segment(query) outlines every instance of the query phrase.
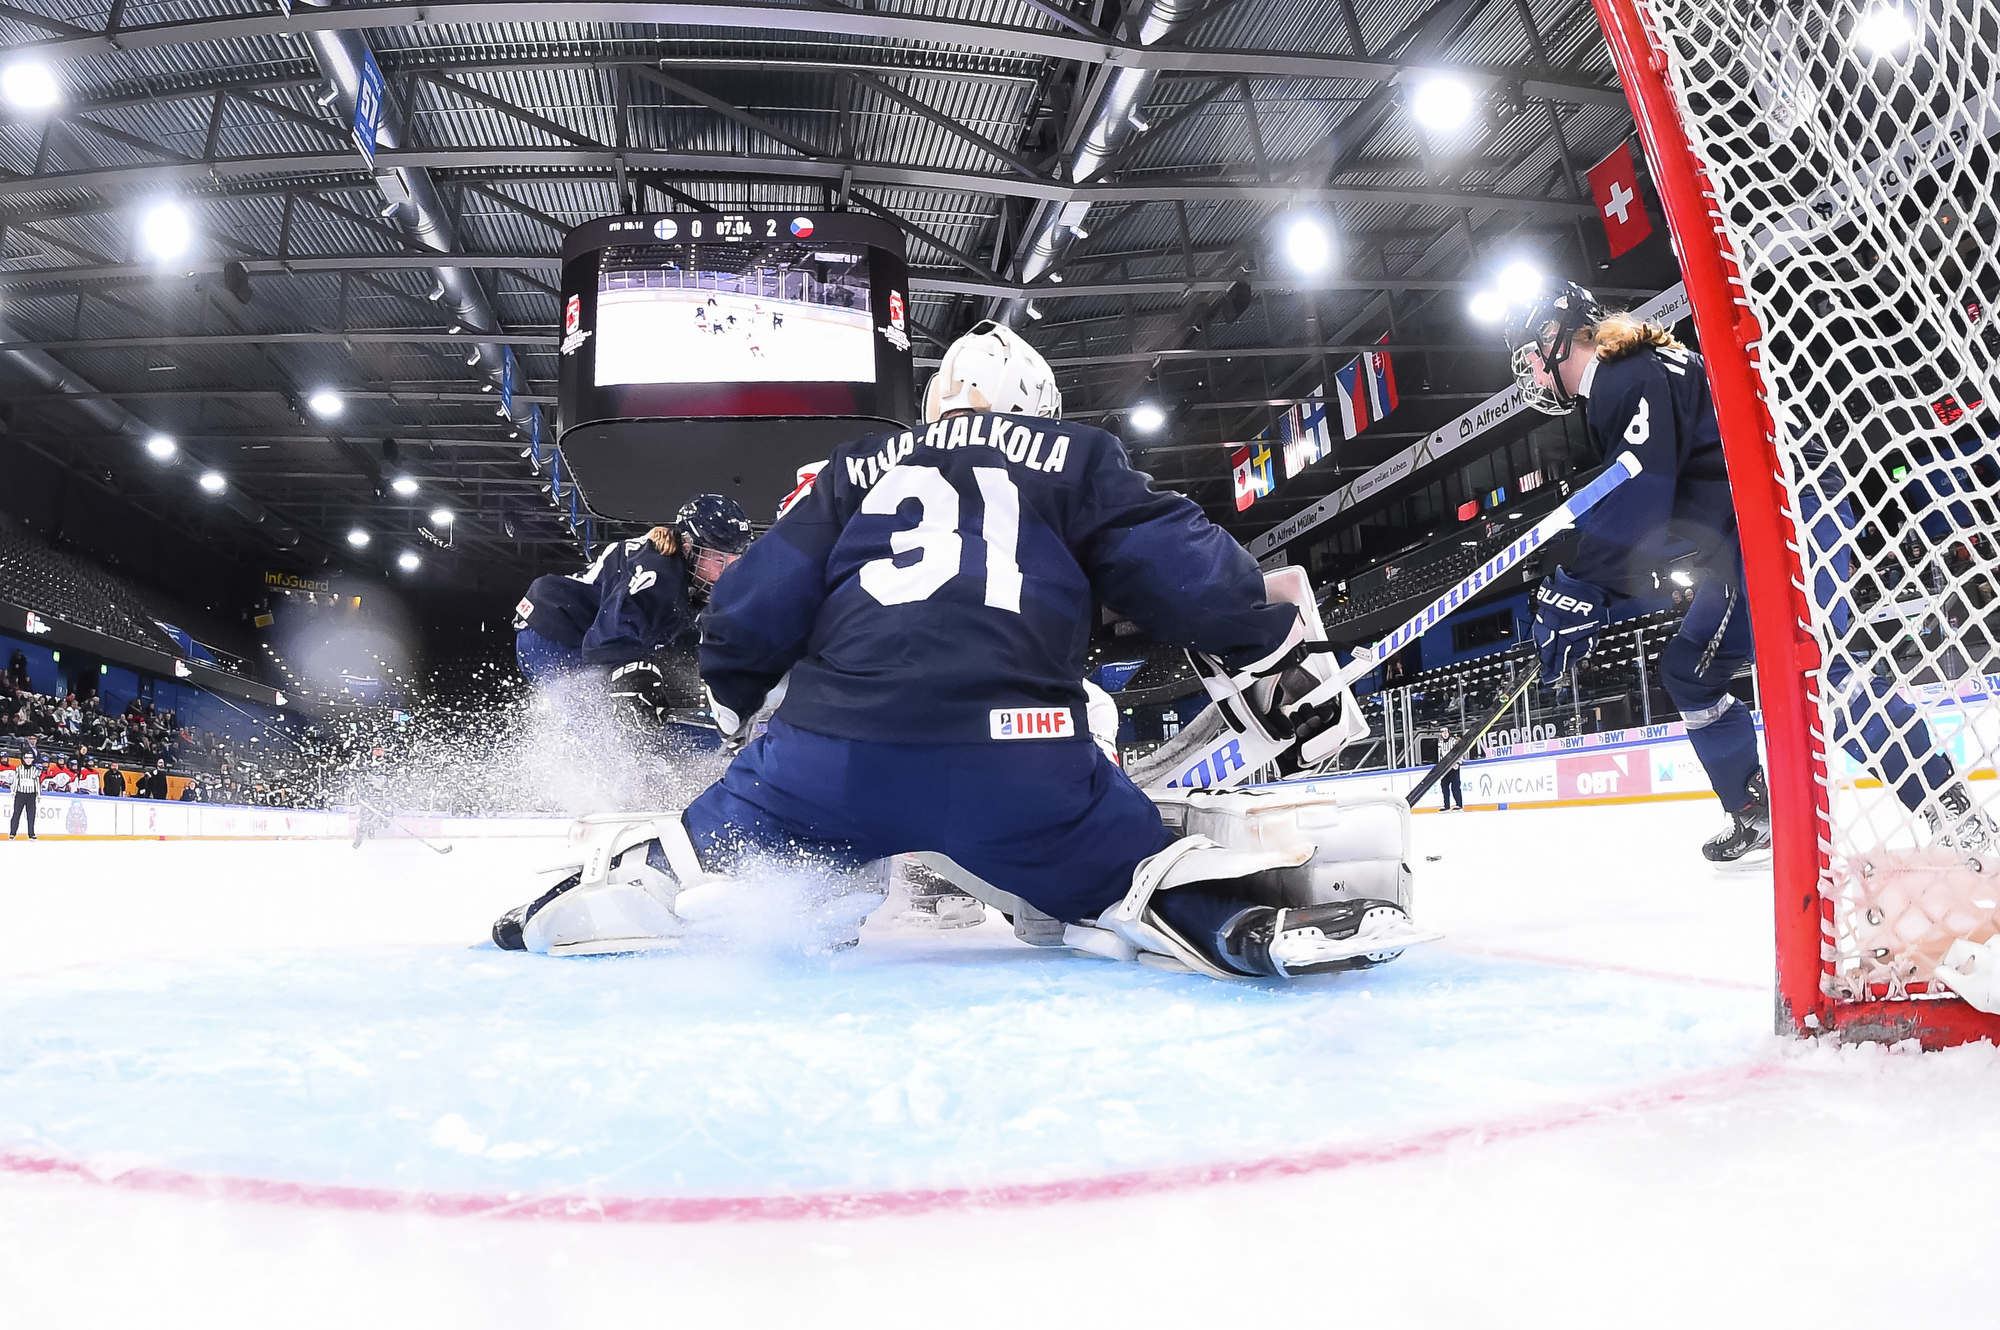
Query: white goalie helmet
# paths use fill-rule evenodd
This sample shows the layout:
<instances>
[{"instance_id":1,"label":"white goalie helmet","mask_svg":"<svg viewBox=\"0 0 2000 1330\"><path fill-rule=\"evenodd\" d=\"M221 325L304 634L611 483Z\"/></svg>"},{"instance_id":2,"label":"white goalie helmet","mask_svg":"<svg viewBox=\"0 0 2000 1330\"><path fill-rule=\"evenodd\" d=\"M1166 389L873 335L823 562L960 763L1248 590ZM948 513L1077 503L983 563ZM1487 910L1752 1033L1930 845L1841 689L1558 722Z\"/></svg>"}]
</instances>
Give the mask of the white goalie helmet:
<instances>
[{"instance_id":1,"label":"white goalie helmet","mask_svg":"<svg viewBox=\"0 0 2000 1330\"><path fill-rule=\"evenodd\" d=\"M1060 417L1061 401L1052 370L1045 359L1009 327L989 320L980 322L949 347L926 389L924 408L925 421L930 424L953 410L987 411L1054 418Z\"/></svg>"}]
</instances>

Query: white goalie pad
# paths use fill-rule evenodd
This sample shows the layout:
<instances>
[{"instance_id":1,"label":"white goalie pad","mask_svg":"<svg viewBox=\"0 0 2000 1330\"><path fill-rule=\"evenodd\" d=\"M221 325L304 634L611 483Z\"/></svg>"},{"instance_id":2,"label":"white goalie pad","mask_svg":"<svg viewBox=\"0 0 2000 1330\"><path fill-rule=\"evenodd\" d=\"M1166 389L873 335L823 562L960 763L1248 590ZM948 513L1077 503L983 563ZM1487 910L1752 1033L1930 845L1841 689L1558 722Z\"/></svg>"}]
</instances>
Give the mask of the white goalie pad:
<instances>
[{"instance_id":1,"label":"white goalie pad","mask_svg":"<svg viewBox=\"0 0 2000 1330\"><path fill-rule=\"evenodd\" d=\"M675 809L627 814L594 815L580 819L571 827L572 853L543 872L563 876L580 875L580 882L534 913L522 928L522 941L527 951L553 955L581 955L653 949L672 945L685 929L673 909L681 889L704 875ZM656 839L664 849L670 870L664 872L647 862L647 848Z\"/></svg>"},{"instance_id":2,"label":"white goalie pad","mask_svg":"<svg viewBox=\"0 0 2000 1330\"><path fill-rule=\"evenodd\" d=\"M1155 894L1187 883L1227 881L1246 904L1288 909L1353 900L1385 901L1397 907L1403 917L1394 927L1366 935L1348 954L1389 960L1404 947L1439 937L1407 923L1414 891L1408 860L1410 814L1406 802L1394 797L1340 798L1332 794L1282 789L1226 791L1150 791L1168 826L1182 837L1166 851L1142 864L1125 899L1091 926L1072 925L1065 930L1065 945L1108 958L1186 969L1220 978L1243 977L1218 966L1163 925L1151 909Z\"/></svg>"}]
</instances>

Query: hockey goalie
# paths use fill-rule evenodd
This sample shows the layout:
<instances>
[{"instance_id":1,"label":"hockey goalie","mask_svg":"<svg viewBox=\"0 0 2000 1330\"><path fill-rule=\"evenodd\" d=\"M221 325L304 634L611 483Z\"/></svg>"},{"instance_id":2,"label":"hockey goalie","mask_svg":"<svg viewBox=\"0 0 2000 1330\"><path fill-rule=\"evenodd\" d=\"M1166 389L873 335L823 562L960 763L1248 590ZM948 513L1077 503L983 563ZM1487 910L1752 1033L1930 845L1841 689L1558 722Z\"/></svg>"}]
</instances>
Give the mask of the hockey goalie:
<instances>
[{"instance_id":1,"label":"hockey goalie","mask_svg":"<svg viewBox=\"0 0 2000 1330\"><path fill-rule=\"evenodd\" d=\"M1111 603L1159 639L1188 646L1238 743L1265 761L1296 747L1303 762L1322 760L1366 729L1296 573L1272 596L1249 555L1184 497L1156 489L1106 431L1064 422L1048 364L1008 328L983 322L951 347L926 394L925 429L867 437L839 447L812 483L716 585L701 627L700 665L718 727L737 754L724 776L682 811L588 819L555 885L493 926L500 947L560 955L673 947L731 908L775 864L807 869L826 886L813 905L849 932L885 895L886 861L909 851L1008 914L1023 939L1223 978L1286 978L1374 964L1430 937L1411 921L1407 810L1400 802L1239 791L1142 790L1092 742L1080 678L1094 602ZM751 719L777 700L765 732L751 737Z\"/></svg>"}]
</instances>

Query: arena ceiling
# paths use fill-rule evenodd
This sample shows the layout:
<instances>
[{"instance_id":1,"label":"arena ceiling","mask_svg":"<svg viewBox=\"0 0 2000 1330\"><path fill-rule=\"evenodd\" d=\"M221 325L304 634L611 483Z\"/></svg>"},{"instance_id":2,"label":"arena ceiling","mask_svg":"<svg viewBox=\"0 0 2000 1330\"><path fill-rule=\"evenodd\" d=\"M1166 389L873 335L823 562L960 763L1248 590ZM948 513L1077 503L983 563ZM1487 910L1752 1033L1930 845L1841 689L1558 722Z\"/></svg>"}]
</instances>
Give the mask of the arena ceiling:
<instances>
[{"instance_id":1,"label":"arena ceiling","mask_svg":"<svg viewBox=\"0 0 2000 1330\"><path fill-rule=\"evenodd\" d=\"M1168 428L1143 440L1142 464L1247 535L1354 475L1505 382L1503 358L1465 326L1463 302L1502 257L1524 251L1570 266L1603 256L1581 172L1633 129L1589 0L1001 0L565 3L4 0L0 63L47 62L61 91L48 111L0 108L0 379L13 440L170 513L205 503L192 477L213 467L245 515L300 533L302 551L343 554L346 531L370 530L385 557L439 506L456 514L456 555L525 564L574 559L577 546L495 401L501 348L511 346L526 375L515 414L553 402L558 325L556 247L570 225L623 210L852 208L891 220L908 238L919 367L979 317L1010 317L1058 366L1068 414L1120 428L1141 399L1170 407ZM1387 335L1404 395L1399 413L1238 521L1227 453L1356 352ZM365 44L386 77L389 128L372 171L351 139L351 65ZM1470 87L1475 107L1462 129L1427 131L1412 114L1415 88L1442 71ZM1325 219L1335 241L1332 266L1308 278L1285 263L1280 232L1301 211ZM193 247L170 265L146 257L139 219L169 197L193 218ZM139 442L154 429L173 435L190 467L153 466ZM317 418L306 399L328 386L346 400L337 420Z\"/></svg>"}]
</instances>

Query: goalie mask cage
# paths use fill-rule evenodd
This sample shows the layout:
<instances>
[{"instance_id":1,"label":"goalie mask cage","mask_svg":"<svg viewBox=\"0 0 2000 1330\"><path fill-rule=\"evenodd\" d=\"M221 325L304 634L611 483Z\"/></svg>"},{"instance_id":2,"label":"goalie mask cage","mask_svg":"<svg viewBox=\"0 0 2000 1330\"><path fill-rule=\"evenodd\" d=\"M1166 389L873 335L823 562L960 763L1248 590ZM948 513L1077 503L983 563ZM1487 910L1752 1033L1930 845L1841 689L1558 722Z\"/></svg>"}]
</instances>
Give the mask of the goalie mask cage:
<instances>
[{"instance_id":1,"label":"goalie mask cage","mask_svg":"<svg viewBox=\"0 0 2000 1330\"><path fill-rule=\"evenodd\" d=\"M1995 456L2000 453L2000 332L1991 306L2000 302L2000 181L1993 166L2000 130L2000 0L1594 0L1637 123L1683 268L1720 418L1745 559L1773 812L1779 1031L1944 1045L2000 1036L2000 1019L1960 1001L1931 974L1954 938L1989 941L2000 927L2000 858L1966 848L1980 829L1959 819L1950 785L1984 803L2000 738L1996 524ZM1924 726L1955 770L1921 765Z\"/></svg>"}]
</instances>

